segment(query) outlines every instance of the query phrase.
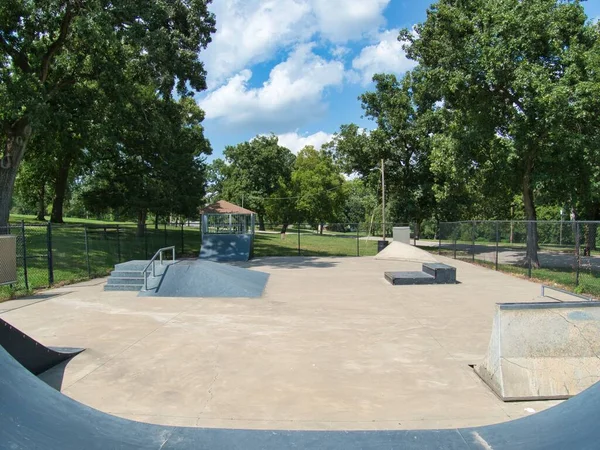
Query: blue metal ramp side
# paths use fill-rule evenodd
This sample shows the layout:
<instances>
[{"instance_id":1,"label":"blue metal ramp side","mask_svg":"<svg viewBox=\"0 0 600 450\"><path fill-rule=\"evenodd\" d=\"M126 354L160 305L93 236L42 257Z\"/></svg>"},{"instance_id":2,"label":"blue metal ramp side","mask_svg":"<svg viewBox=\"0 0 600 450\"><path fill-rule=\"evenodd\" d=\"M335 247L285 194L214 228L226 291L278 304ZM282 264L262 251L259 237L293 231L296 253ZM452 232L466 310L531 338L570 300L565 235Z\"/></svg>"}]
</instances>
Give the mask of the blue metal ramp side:
<instances>
[{"instance_id":1,"label":"blue metal ramp side","mask_svg":"<svg viewBox=\"0 0 600 450\"><path fill-rule=\"evenodd\" d=\"M202 246L200 252L200 259L218 262L247 261L251 258L252 252L253 236L248 234L244 235L224 234L204 234L202 238Z\"/></svg>"},{"instance_id":2,"label":"blue metal ramp side","mask_svg":"<svg viewBox=\"0 0 600 450\"><path fill-rule=\"evenodd\" d=\"M283 449L376 450L387 449L410 450L431 450L435 449L460 450L492 449L497 450L561 450L565 449L596 450L600 439L598 421L600 414L600 384L595 385L572 399L540 413L506 423L476 428L433 430L357 431L289 431L189 428L155 425L123 419L93 409L71 399L50 387L22 367L4 349L0 347L0 448L35 450L102 450L109 449L132 450L190 450L194 449L229 450L279 450Z\"/></svg>"},{"instance_id":3,"label":"blue metal ramp side","mask_svg":"<svg viewBox=\"0 0 600 450\"><path fill-rule=\"evenodd\" d=\"M62 362L67 360L82 352L85 349L75 348L53 348L44 346L32 338L11 325L2 319L0 319L0 345L17 361L34 375L38 375Z\"/></svg>"}]
</instances>

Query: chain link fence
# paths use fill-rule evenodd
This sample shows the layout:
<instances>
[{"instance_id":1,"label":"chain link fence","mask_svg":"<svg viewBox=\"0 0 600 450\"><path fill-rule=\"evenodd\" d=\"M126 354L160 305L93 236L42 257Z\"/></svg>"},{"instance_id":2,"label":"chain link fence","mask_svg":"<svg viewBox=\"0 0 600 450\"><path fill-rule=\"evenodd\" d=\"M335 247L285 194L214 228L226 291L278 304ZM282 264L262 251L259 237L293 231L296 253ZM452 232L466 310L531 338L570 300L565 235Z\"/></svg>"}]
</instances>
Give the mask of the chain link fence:
<instances>
[{"instance_id":1,"label":"chain link fence","mask_svg":"<svg viewBox=\"0 0 600 450\"><path fill-rule=\"evenodd\" d=\"M600 222L596 221L469 221L467 222L443 222L439 224L438 243L438 253L453 258L479 263L489 267L519 274L532 278L551 281L563 286L575 288L575 291L589 293L595 296L600 296L600 252L598 252L598 236L597 232ZM528 239L533 233L537 233L537 259L527 251Z\"/></svg>"},{"instance_id":2,"label":"chain link fence","mask_svg":"<svg viewBox=\"0 0 600 450\"><path fill-rule=\"evenodd\" d=\"M0 287L0 300L24 294L33 290L105 276L120 262L150 259L160 247L175 246L177 257L198 257L202 238L199 222L188 223L147 225L140 231L136 225L82 225L69 224L59 225L49 223L31 224L22 223L0 228L0 234L15 234L17 242L17 283ZM256 230L254 257L277 256L374 256L378 251L378 241L382 239L384 227L379 223L336 223L323 225L297 224L290 225L267 223L264 231ZM387 240L391 240L393 228L401 224L385 223L385 233Z\"/></svg>"}]
</instances>

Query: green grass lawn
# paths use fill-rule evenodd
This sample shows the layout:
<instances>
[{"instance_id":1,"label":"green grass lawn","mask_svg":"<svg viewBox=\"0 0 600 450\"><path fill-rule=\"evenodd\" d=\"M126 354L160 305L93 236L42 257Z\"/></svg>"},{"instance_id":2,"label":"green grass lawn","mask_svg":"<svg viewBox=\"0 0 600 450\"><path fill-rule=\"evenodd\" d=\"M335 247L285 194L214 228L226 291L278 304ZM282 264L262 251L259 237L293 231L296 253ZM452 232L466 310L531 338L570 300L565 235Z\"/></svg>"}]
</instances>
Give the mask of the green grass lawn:
<instances>
[{"instance_id":1,"label":"green grass lawn","mask_svg":"<svg viewBox=\"0 0 600 450\"><path fill-rule=\"evenodd\" d=\"M53 285L70 283L96 277L108 275L116 263L137 259L150 259L159 248L175 245L178 257L197 257L201 244L201 233L197 227L148 227L145 236L137 236L135 224L121 222L117 231L117 223L103 223L74 219L64 226L52 225L51 248L53 263ZM291 227L283 240L279 233L256 233L254 257L285 256L374 256L377 252L377 240L357 239L356 232L319 234L312 230L301 228L299 234L297 229ZM29 285L25 287L24 278L25 268L22 263L21 227L14 227L12 233L18 235L19 277L18 285L0 287L0 301L14 296L23 295L34 290L49 287L48 250L47 227L43 224L26 225L25 237L27 260L27 272ZM575 274L569 270L539 269L534 271L534 277L543 281L554 283L575 290ZM578 291L600 297L600 274L582 271ZM522 276L527 273L526 268L507 265L501 265L500 270ZM457 256L462 259L471 259L469 254L458 251ZM488 267L493 266L492 262L478 261ZM453 251L446 249L445 253L451 256ZM426 248L430 251L437 252L437 248ZM359 237L364 238L366 233L360 232Z\"/></svg>"},{"instance_id":2,"label":"green grass lawn","mask_svg":"<svg viewBox=\"0 0 600 450\"><path fill-rule=\"evenodd\" d=\"M596 298L600 298L600 272L593 271L588 267L584 267L580 268L579 283L577 286L576 271L571 268L542 268L532 268L532 280L545 284L551 284L576 293L584 294L588 294ZM498 270L502 272L524 278L528 278L528 267L506 264L498 264ZM480 259L476 256L474 263L493 270L496 262ZM469 262L473 262L471 253L457 251L456 255L457 259ZM453 251L443 250L441 254L448 257L453 257ZM437 254L438 248L430 248L423 247L423 249L431 252Z\"/></svg>"}]
</instances>

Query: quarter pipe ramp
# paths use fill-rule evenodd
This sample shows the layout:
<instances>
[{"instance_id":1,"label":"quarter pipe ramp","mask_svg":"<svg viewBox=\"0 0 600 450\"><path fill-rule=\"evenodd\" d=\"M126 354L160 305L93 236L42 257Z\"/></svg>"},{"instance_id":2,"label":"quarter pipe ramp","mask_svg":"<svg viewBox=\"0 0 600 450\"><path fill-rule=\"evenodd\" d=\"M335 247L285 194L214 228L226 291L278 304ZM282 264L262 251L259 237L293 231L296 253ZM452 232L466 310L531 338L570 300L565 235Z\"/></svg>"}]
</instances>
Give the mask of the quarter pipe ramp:
<instances>
[{"instance_id":1,"label":"quarter pipe ramp","mask_svg":"<svg viewBox=\"0 0 600 450\"><path fill-rule=\"evenodd\" d=\"M6 351L24 367L35 375L38 375L60 363L69 359L82 352L84 349L72 348L68 348L46 347L22 332L5 321L0 318L0 344Z\"/></svg>"},{"instance_id":2,"label":"quarter pipe ramp","mask_svg":"<svg viewBox=\"0 0 600 450\"><path fill-rule=\"evenodd\" d=\"M186 428L154 425L126 420L94 410L67 397L48 386L25 369L0 346L0 448L15 450L79 450L83 449L98 450L114 449L125 450L195 450L199 449L222 450L279 450L283 449L344 450L416 449L483 450L561 450L569 448L581 450L597 449L600 438L600 385L595 385L579 395L553 408L519 420L485 427L457 429L408 431L289 431Z\"/></svg>"}]
</instances>

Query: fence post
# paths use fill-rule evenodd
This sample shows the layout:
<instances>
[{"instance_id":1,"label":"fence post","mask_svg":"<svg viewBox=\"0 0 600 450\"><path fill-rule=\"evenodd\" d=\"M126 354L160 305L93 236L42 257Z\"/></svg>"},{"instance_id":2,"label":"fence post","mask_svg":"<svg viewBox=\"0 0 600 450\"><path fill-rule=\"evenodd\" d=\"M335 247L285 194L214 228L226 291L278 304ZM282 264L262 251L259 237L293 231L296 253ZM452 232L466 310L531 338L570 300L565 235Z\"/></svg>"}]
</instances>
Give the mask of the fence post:
<instances>
[{"instance_id":1,"label":"fence post","mask_svg":"<svg viewBox=\"0 0 600 450\"><path fill-rule=\"evenodd\" d=\"M28 292L29 289L28 276L27 259L26 242L25 227L24 220L22 220L21 223L21 231L22 247L24 278L25 283L25 287Z\"/></svg>"},{"instance_id":2,"label":"fence post","mask_svg":"<svg viewBox=\"0 0 600 450\"><path fill-rule=\"evenodd\" d=\"M148 231L147 224L144 224L144 244L145 258L147 261L148 257Z\"/></svg>"},{"instance_id":3,"label":"fence post","mask_svg":"<svg viewBox=\"0 0 600 450\"><path fill-rule=\"evenodd\" d=\"M438 219L438 238L439 242L438 247L438 255L441 255L442 238L441 233L441 224Z\"/></svg>"},{"instance_id":4,"label":"fence post","mask_svg":"<svg viewBox=\"0 0 600 450\"><path fill-rule=\"evenodd\" d=\"M117 249L118 263L122 262L121 261L121 256L120 237L120 226L118 225L116 226L117 234Z\"/></svg>"},{"instance_id":5,"label":"fence post","mask_svg":"<svg viewBox=\"0 0 600 450\"><path fill-rule=\"evenodd\" d=\"M533 239L533 235L532 233L533 231L532 222L531 220L527 222L527 241L526 246L528 258L528 278L532 278L532 254L531 256L532 250L532 246L533 242L529 241Z\"/></svg>"},{"instance_id":6,"label":"fence post","mask_svg":"<svg viewBox=\"0 0 600 450\"><path fill-rule=\"evenodd\" d=\"M577 264L576 269L576 281L575 283L576 287L579 286L580 276L580 259L581 261L580 254L580 228L578 220L575 224L576 229L575 246Z\"/></svg>"},{"instance_id":7,"label":"fence post","mask_svg":"<svg viewBox=\"0 0 600 450\"><path fill-rule=\"evenodd\" d=\"M457 259L457 234L455 230L453 230L454 238L454 244L453 255L454 259Z\"/></svg>"},{"instance_id":8,"label":"fence post","mask_svg":"<svg viewBox=\"0 0 600 450\"><path fill-rule=\"evenodd\" d=\"M185 254L184 253L184 229L183 222L182 220L181 229L181 255Z\"/></svg>"},{"instance_id":9,"label":"fence post","mask_svg":"<svg viewBox=\"0 0 600 450\"><path fill-rule=\"evenodd\" d=\"M298 250L298 256L301 256L301 245L300 228L300 223L298 223L297 228L297 232Z\"/></svg>"},{"instance_id":10,"label":"fence post","mask_svg":"<svg viewBox=\"0 0 600 450\"><path fill-rule=\"evenodd\" d=\"M169 244L166 243L168 242L167 235L167 224L165 220L164 227L164 245L165 247Z\"/></svg>"},{"instance_id":11,"label":"fence post","mask_svg":"<svg viewBox=\"0 0 600 450\"><path fill-rule=\"evenodd\" d=\"M88 278L92 279L91 275L91 271L89 254L88 235L87 226L84 226L84 239L85 243L86 261L87 268L88 274Z\"/></svg>"},{"instance_id":12,"label":"fence post","mask_svg":"<svg viewBox=\"0 0 600 450\"><path fill-rule=\"evenodd\" d=\"M496 239L496 244L495 263L495 269L497 272L498 268L499 248L499 223L497 220L495 224L496 225L495 229Z\"/></svg>"},{"instance_id":13,"label":"fence post","mask_svg":"<svg viewBox=\"0 0 600 450\"><path fill-rule=\"evenodd\" d=\"M361 256L360 255L360 244L359 246L360 239L360 223L358 223L357 226L356 240L357 242L357 257Z\"/></svg>"},{"instance_id":14,"label":"fence post","mask_svg":"<svg viewBox=\"0 0 600 450\"><path fill-rule=\"evenodd\" d=\"M54 282L53 262L52 245L52 227L51 222L47 222L47 253L48 275L48 283L50 287Z\"/></svg>"},{"instance_id":15,"label":"fence post","mask_svg":"<svg viewBox=\"0 0 600 450\"><path fill-rule=\"evenodd\" d=\"M472 260L474 263L475 259L475 239L476 225L476 221L473 221L472 226Z\"/></svg>"}]
</instances>

